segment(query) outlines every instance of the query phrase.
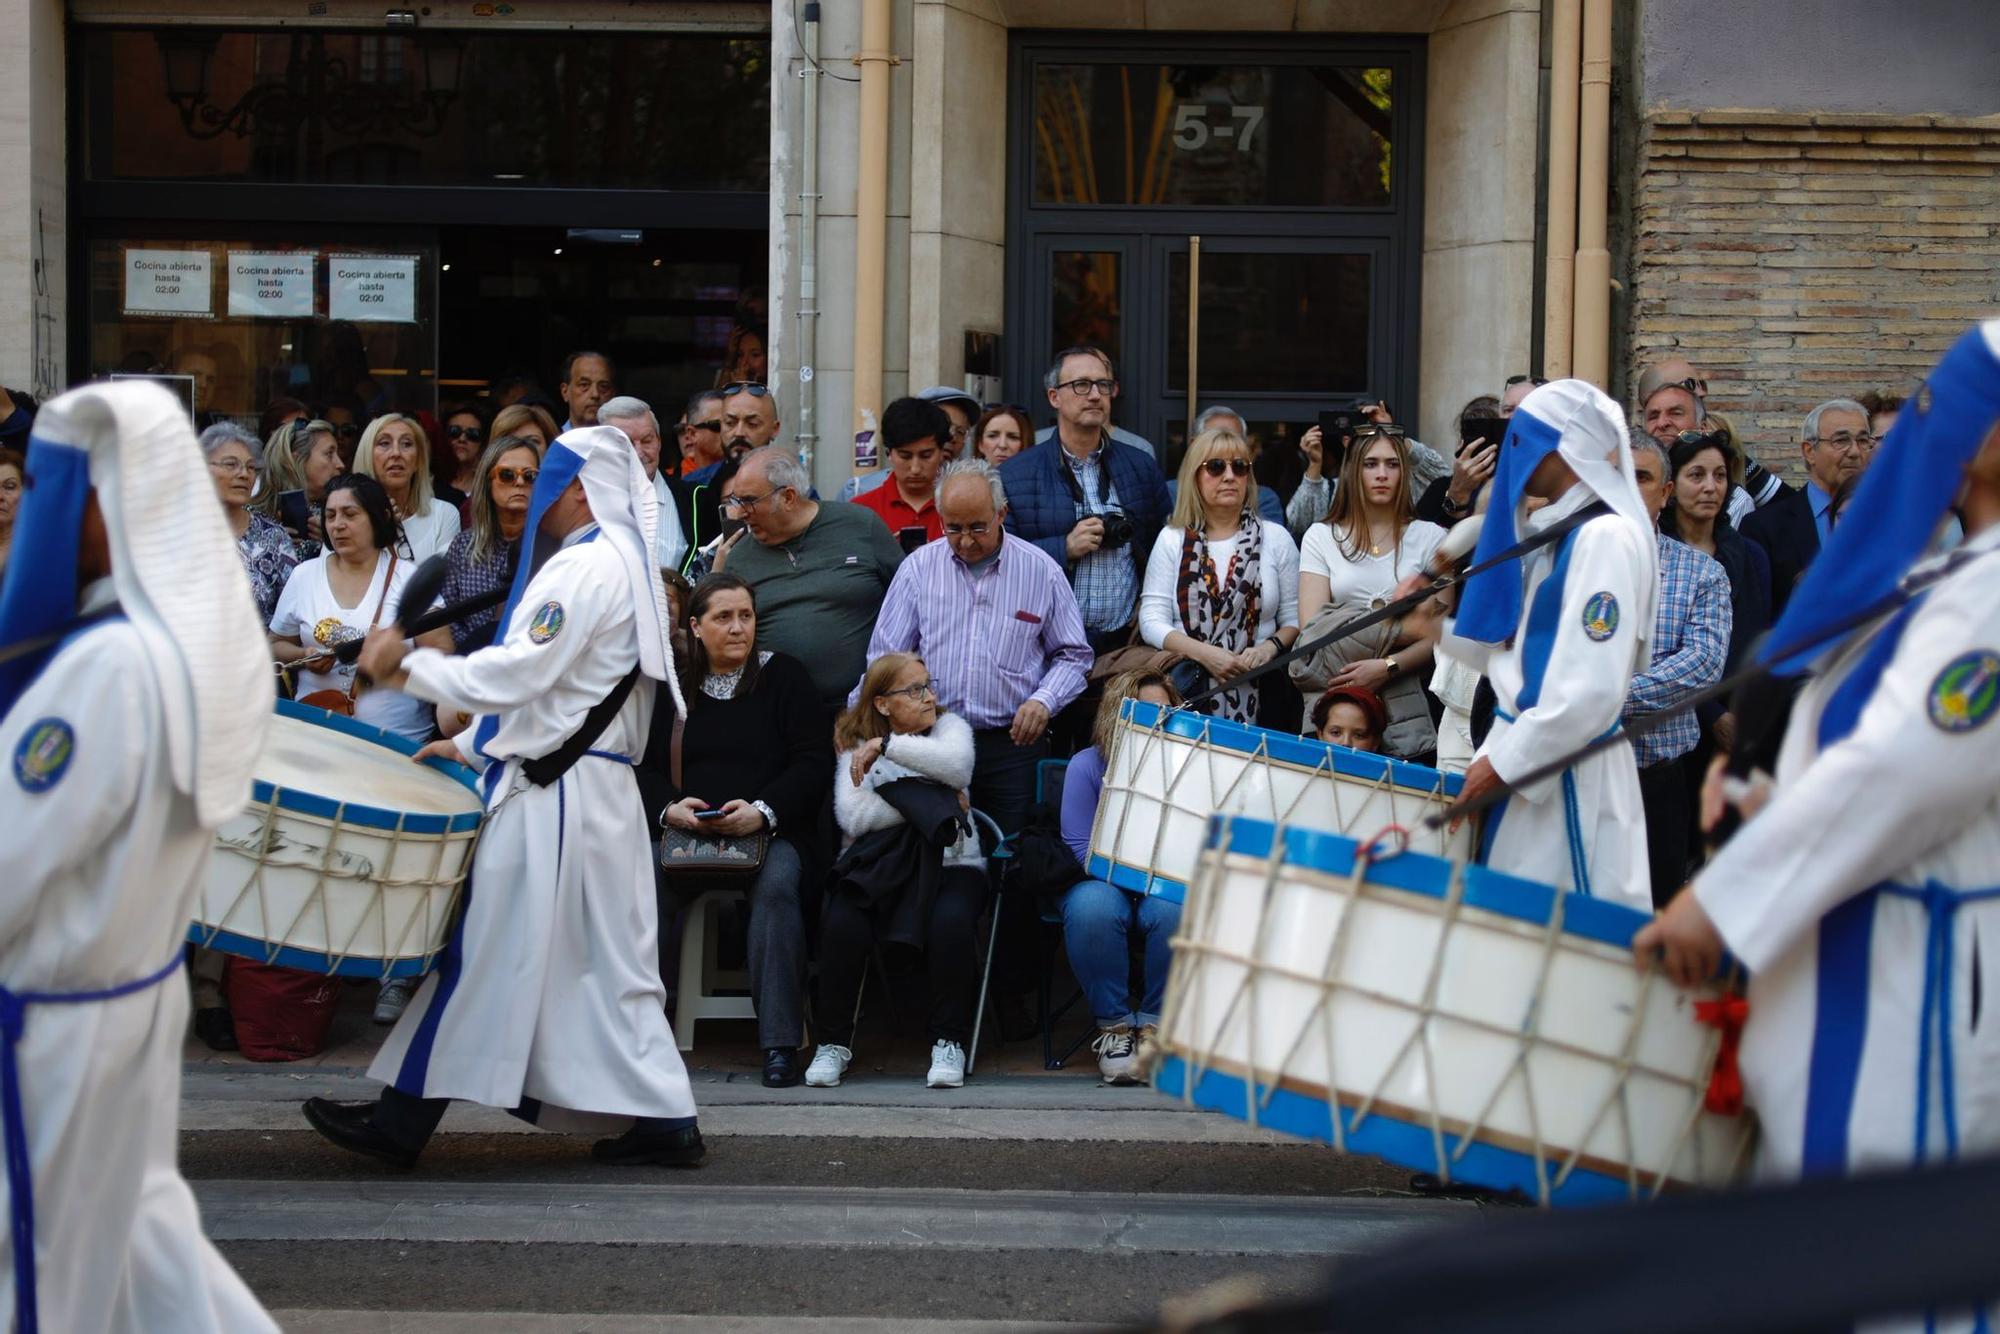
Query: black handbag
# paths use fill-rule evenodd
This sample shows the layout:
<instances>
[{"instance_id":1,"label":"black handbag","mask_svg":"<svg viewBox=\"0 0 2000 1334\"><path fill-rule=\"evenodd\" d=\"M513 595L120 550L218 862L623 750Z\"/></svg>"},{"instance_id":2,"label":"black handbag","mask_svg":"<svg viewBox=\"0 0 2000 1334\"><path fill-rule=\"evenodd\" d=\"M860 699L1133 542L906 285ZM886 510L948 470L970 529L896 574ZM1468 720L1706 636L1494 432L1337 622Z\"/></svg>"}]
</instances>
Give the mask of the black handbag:
<instances>
[{"instance_id":1,"label":"black handbag","mask_svg":"<svg viewBox=\"0 0 2000 1334\"><path fill-rule=\"evenodd\" d=\"M760 869L769 849L771 834L768 828L743 836L711 835L696 831L687 831L664 823L664 812L658 859L663 871L678 875L708 878L733 878L754 876ZM675 791L683 791L683 740L685 716L676 718L672 733L670 756L670 772Z\"/></svg>"}]
</instances>

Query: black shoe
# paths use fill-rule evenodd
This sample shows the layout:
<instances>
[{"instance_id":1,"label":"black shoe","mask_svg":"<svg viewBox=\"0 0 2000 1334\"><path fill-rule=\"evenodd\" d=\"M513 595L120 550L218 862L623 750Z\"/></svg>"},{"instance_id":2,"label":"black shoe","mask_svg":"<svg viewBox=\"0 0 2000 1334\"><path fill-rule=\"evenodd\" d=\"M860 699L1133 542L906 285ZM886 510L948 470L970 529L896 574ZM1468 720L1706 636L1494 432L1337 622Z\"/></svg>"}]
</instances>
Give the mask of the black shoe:
<instances>
[{"instance_id":1,"label":"black shoe","mask_svg":"<svg viewBox=\"0 0 2000 1334\"><path fill-rule=\"evenodd\" d=\"M762 1082L766 1088L786 1088L796 1086L801 1078L797 1047L776 1047L765 1049Z\"/></svg>"},{"instance_id":2,"label":"black shoe","mask_svg":"<svg viewBox=\"0 0 2000 1334\"><path fill-rule=\"evenodd\" d=\"M302 1104L306 1119L324 1138L341 1148L407 1170L416 1164L419 1153L404 1147L373 1123L372 1114L377 1104L373 1102L344 1103L314 1096Z\"/></svg>"},{"instance_id":3,"label":"black shoe","mask_svg":"<svg viewBox=\"0 0 2000 1334\"><path fill-rule=\"evenodd\" d=\"M600 1140L593 1145L592 1155L597 1161L619 1165L652 1165L674 1167L698 1167L704 1162L706 1150L697 1126L667 1131L636 1125L624 1134L614 1139Z\"/></svg>"},{"instance_id":4,"label":"black shoe","mask_svg":"<svg viewBox=\"0 0 2000 1334\"><path fill-rule=\"evenodd\" d=\"M193 1028L197 1037L212 1050L226 1052L239 1050L239 1044L233 1028L233 1019L229 1008L217 1006L198 1009L193 1016Z\"/></svg>"}]
</instances>

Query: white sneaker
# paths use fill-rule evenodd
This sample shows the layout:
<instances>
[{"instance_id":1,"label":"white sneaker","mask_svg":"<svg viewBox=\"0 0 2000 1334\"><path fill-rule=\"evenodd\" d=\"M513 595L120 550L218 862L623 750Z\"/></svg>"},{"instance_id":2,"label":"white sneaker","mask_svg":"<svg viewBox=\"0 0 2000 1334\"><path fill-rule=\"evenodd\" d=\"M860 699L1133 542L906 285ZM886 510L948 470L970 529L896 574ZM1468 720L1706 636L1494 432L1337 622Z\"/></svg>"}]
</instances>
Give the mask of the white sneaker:
<instances>
[{"instance_id":1,"label":"white sneaker","mask_svg":"<svg viewBox=\"0 0 2000 1334\"><path fill-rule=\"evenodd\" d=\"M931 1064L926 1081L928 1088L958 1088L964 1085L966 1054L964 1048L955 1042L940 1039L934 1042L931 1052Z\"/></svg>"},{"instance_id":2,"label":"white sneaker","mask_svg":"<svg viewBox=\"0 0 2000 1334\"><path fill-rule=\"evenodd\" d=\"M1121 1025L1115 1028L1102 1030L1090 1047L1098 1057L1101 1078L1104 1084L1123 1086L1137 1085L1143 1082L1139 1075L1134 1033L1128 1025Z\"/></svg>"},{"instance_id":3,"label":"white sneaker","mask_svg":"<svg viewBox=\"0 0 2000 1334\"><path fill-rule=\"evenodd\" d=\"M396 978L381 984L372 1018L376 1025L388 1026L396 1023L405 1009L418 984L416 978Z\"/></svg>"},{"instance_id":4,"label":"white sneaker","mask_svg":"<svg viewBox=\"0 0 2000 1334\"><path fill-rule=\"evenodd\" d=\"M804 1076L804 1083L811 1087L837 1087L842 1082L842 1078L852 1059L851 1049L828 1043L822 1043L817 1048L813 1059Z\"/></svg>"}]
</instances>

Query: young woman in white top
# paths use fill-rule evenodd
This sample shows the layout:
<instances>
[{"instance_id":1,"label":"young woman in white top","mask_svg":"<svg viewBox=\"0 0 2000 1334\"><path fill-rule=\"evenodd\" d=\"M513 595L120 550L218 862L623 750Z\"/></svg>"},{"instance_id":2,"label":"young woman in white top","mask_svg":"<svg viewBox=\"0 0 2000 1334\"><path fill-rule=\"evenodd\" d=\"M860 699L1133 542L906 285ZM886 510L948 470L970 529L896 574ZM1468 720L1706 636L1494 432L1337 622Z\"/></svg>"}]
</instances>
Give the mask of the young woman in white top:
<instances>
[{"instance_id":1,"label":"young woman in white top","mask_svg":"<svg viewBox=\"0 0 2000 1334\"><path fill-rule=\"evenodd\" d=\"M1140 600L1139 631L1146 644L1180 654L1202 666L1216 681L1227 682L1267 663L1292 645L1299 628L1299 551L1285 526L1260 518L1248 442L1232 431L1216 429L1200 432L1190 444L1180 469L1175 506L1148 559ZM1288 683L1261 680L1215 696L1202 709L1242 723L1257 722L1260 686L1289 690Z\"/></svg>"},{"instance_id":2,"label":"young woman in white top","mask_svg":"<svg viewBox=\"0 0 2000 1334\"><path fill-rule=\"evenodd\" d=\"M1344 618L1387 603L1404 577L1423 571L1447 530L1413 517L1408 484L1409 455L1400 429L1363 428L1343 462L1328 515L1307 530L1300 553L1299 619L1306 625L1327 605L1338 605ZM1351 663L1328 682L1328 688L1360 687L1382 697L1389 706L1392 727L1423 712L1423 744L1384 747L1406 755L1433 748L1436 738L1422 701L1420 681L1433 656L1435 633L1405 638L1387 654Z\"/></svg>"},{"instance_id":3,"label":"young woman in white top","mask_svg":"<svg viewBox=\"0 0 2000 1334\"><path fill-rule=\"evenodd\" d=\"M364 431L355 459L355 472L375 479L386 492L402 529L401 555L414 564L446 550L462 528L458 509L435 498L432 486L431 445L421 425L414 418L394 413L375 418Z\"/></svg>"},{"instance_id":4,"label":"young woman in white top","mask_svg":"<svg viewBox=\"0 0 2000 1334\"><path fill-rule=\"evenodd\" d=\"M321 556L296 566L287 580L269 624L275 660L296 668L296 694L301 698L318 691L354 692L354 718L419 743L429 739L432 710L422 701L398 691L356 685L356 666L337 662L330 651L342 642L364 638L372 624L391 625L397 618L398 602L414 563L392 552L396 542L395 522L385 493L373 479L350 473L333 479L326 490L323 522L328 546ZM419 636L419 644L453 652L448 629Z\"/></svg>"}]
</instances>

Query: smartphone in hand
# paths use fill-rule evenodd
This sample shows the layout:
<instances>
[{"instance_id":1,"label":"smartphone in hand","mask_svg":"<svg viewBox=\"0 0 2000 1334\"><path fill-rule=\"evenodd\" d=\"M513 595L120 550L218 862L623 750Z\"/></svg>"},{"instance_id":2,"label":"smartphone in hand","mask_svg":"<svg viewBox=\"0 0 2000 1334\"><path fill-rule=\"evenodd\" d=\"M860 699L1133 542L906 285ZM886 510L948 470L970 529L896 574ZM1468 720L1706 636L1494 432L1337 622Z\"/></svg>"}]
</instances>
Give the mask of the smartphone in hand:
<instances>
[{"instance_id":1,"label":"smartphone in hand","mask_svg":"<svg viewBox=\"0 0 2000 1334\"><path fill-rule=\"evenodd\" d=\"M906 555L913 553L927 543L928 537L925 528L921 526L907 526L898 530L897 539L901 548Z\"/></svg>"},{"instance_id":2,"label":"smartphone in hand","mask_svg":"<svg viewBox=\"0 0 2000 1334\"><path fill-rule=\"evenodd\" d=\"M1455 454L1462 456L1475 440L1483 440L1488 444L1497 445L1504 438L1507 427L1507 419L1499 417L1467 417L1460 422L1461 442Z\"/></svg>"},{"instance_id":3,"label":"smartphone in hand","mask_svg":"<svg viewBox=\"0 0 2000 1334\"><path fill-rule=\"evenodd\" d=\"M726 813L719 808L694 812L694 817L698 820L711 820L720 818Z\"/></svg>"}]
</instances>

